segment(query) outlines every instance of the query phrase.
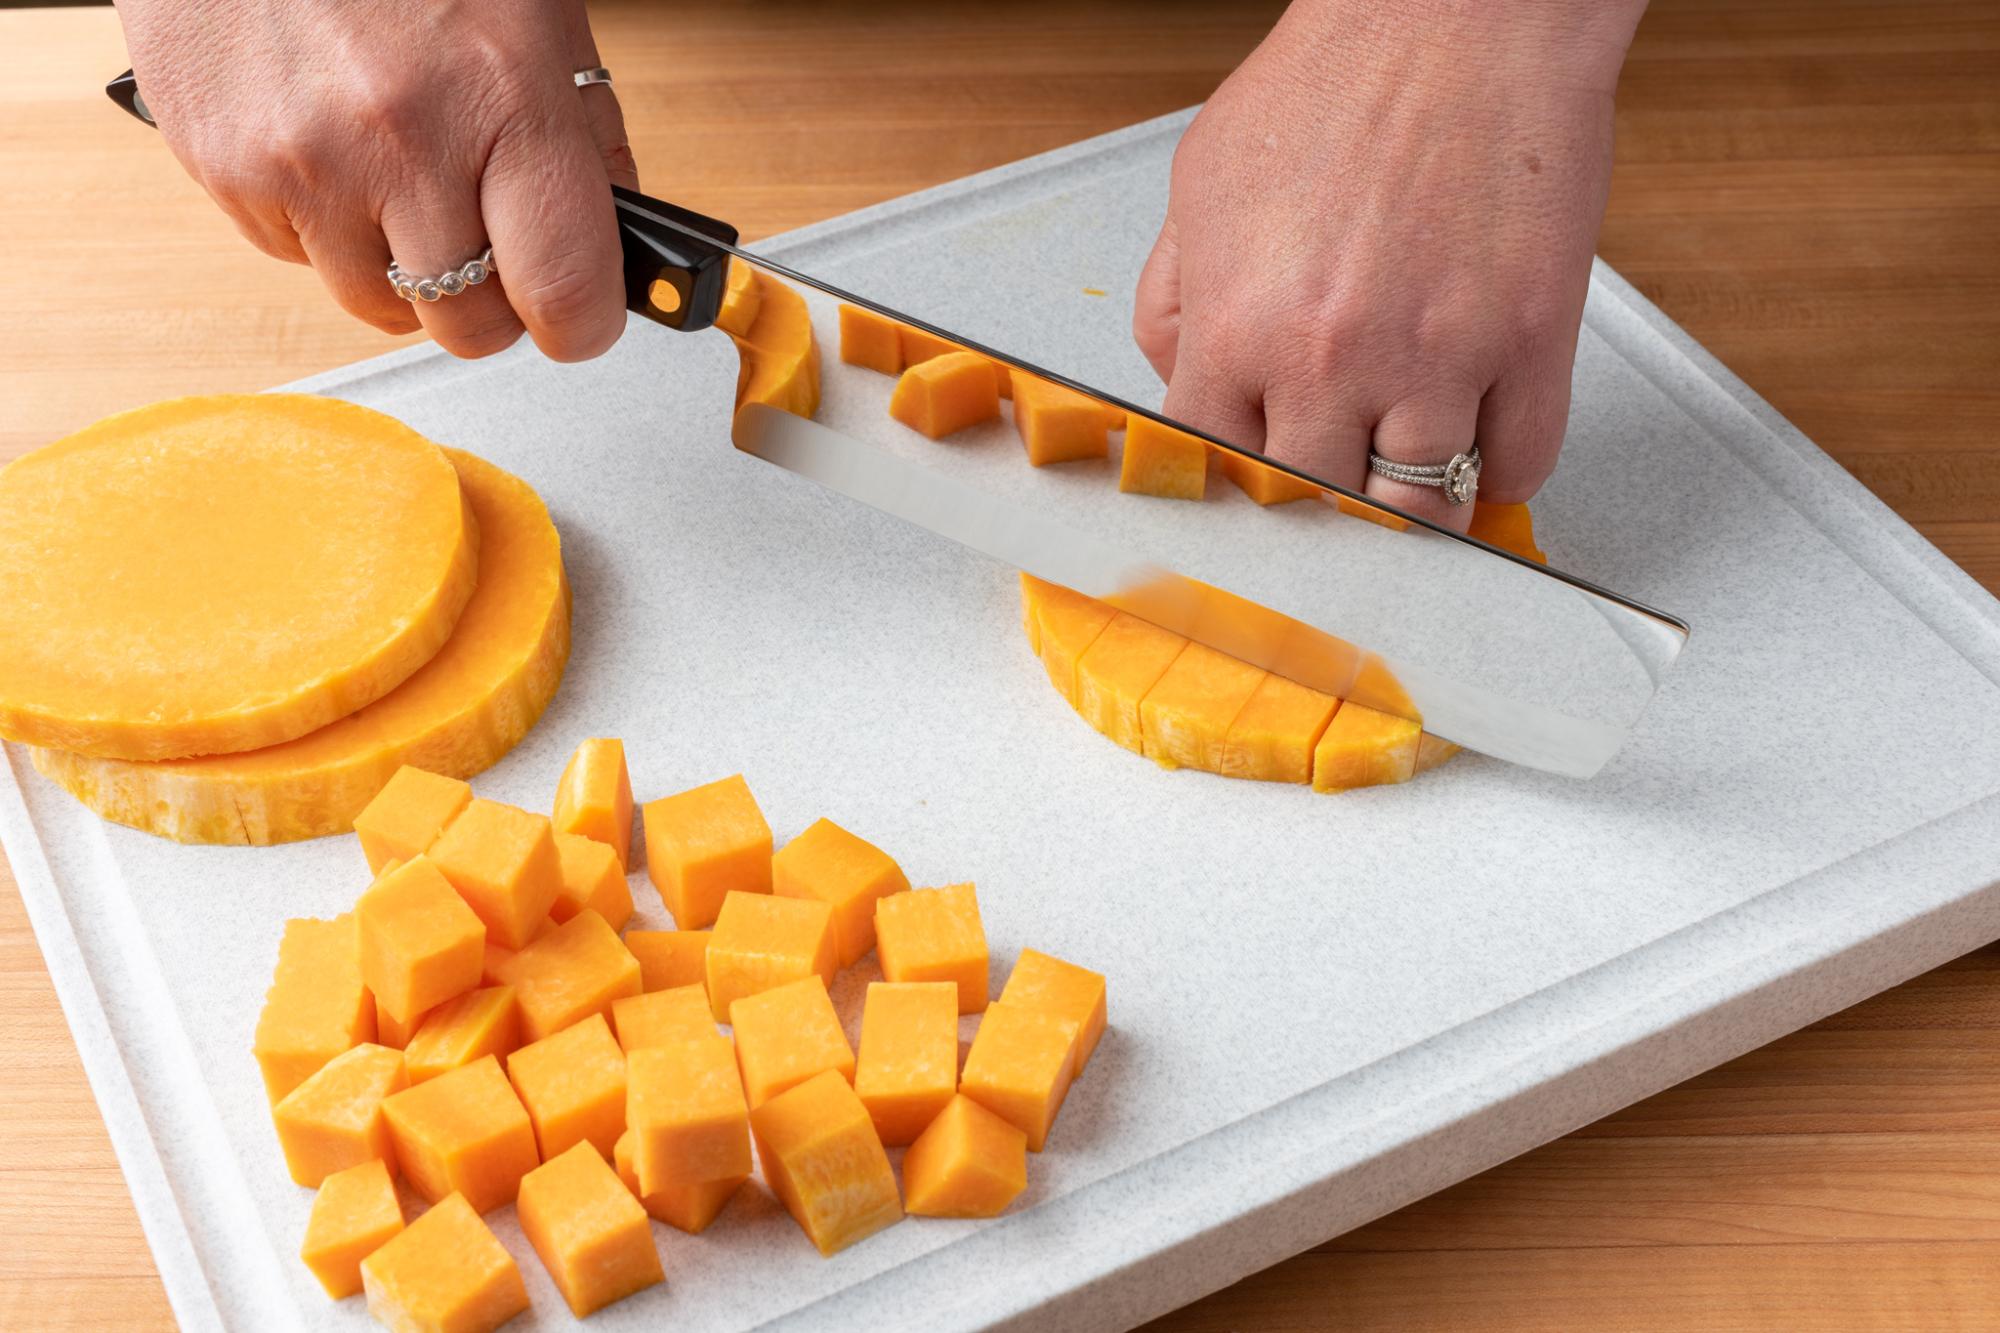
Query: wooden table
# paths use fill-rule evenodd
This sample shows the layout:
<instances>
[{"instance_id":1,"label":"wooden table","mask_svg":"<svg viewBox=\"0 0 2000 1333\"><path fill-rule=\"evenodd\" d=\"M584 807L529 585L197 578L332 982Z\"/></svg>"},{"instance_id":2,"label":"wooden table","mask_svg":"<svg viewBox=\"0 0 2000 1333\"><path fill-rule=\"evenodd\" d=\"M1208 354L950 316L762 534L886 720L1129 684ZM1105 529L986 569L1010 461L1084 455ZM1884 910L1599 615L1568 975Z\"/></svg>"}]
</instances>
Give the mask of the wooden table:
<instances>
[{"instance_id":1,"label":"wooden table","mask_svg":"<svg viewBox=\"0 0 2000 1333\"><path fill-rule=\"evenodd\" d=\"M1164 1319L1161 1329L1990 1329L2000 1322L2000 949L1983 950ZM1656 0L1626 73L1619 114L1619 168L1600 253L1988 588L2000 582L2000 3ZM1003 5L676 6L601 3L598 24L651 186L765 235L1199 101L1257 39L1273 5L1065 2ZM0 462L114 409L184 392L257 388L383 351L390 342L338 314L308 273L265 260L240 242L150 135L113 111L96 89L126 62L108 10L0 12ZM169 1311L11 880L0 874L0 1327L104 1330L168 1325Z\"/></svg>"}]
</instances>

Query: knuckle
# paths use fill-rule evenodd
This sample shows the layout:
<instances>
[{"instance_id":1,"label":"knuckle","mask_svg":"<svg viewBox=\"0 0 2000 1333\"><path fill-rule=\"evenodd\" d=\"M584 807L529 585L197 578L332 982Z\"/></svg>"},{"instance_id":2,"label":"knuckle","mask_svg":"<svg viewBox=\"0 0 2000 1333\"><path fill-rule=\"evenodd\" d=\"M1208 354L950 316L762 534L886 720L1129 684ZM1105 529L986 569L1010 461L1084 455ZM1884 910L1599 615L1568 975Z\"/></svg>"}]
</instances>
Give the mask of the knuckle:
<instances>
[{"instance_id":1,"label":"knuckle","mask_svg":"<svg viewBox=\"0 0 2000 1333\"><path fill-rule=\"evenodd\" d=\"M586 359L608 349L622 326L620 308L598 276L577 261L577 256L566 256L526 273L511 293L515 307L534 330L538 345L554 359Z\"/></svg>"},{"instance_id":2,"label":"knuckle","mask_svg":"<svg viewBox=\"0 0 2000 1333\"><path fill-rule=\"evenodd\" d=\"M353 125L363 135L381 145L405 150L424 146L430 137L436 99L434 90L427 90L421 80L401 70L379 70L369 74L357 93L351 112Z\"/></svg>"}]
</instances>

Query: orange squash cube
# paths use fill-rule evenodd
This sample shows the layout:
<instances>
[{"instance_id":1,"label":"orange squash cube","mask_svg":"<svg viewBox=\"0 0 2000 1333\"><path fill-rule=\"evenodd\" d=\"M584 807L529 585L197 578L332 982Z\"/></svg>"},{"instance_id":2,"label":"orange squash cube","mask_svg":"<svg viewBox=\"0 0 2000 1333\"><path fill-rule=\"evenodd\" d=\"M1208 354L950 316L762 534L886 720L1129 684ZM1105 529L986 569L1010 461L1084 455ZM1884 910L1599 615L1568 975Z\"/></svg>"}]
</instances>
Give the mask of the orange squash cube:
<instances>
[{"instance_id":1,"label":"orange squash cube","mask_svg":"<svg viewBox=\"0 0 2000 1333\"><path fill-rule=\"evenodd\" d=\"M707 949L711 936L710 931L658 931L630 930L623 937L623 943L641 964L642 988L647 992L676 989L692 984L705 986Z\"/></svg>"},{"instance_id":2,"label":"orange squash cube","mask_svg":"<svg viewBox=\"0 0 2000 1333\"><path fill-rule=\"evenodd\" d=\"M1123 612L1118 612L1077 661L1075 708L1091 726L1124 748L1144 753L1143 700L1189 643L1187 639Z\"/></svg>"},{"instance_id":3,"label":"orange squash cube","mask_svg":"<svg viewBox=\"0 0 2000 1333\"><path fill-rule=\"evenodd\" d=\"M1206 441L1135 414L1128 418L1121 462L1119 489L1124 492L1195 501L1204 499L1209 447Z\"/></svg>"},{"instance_id":4,"label":"orange squash cube","mask_svg":"<svg viewBox=\"0 0 2000 1333\"><path fill-rule=\"evenodd\" d=\"M404 1062L409 1083L414 1086L488 1055L504 1057L520 1046L520 1011L511 986L500 985L469 992L431 1010L404 1049Z\"/></svg>"},{"instance_id":5,"label":"orange squash cube","mask_svg":"<svg viewBox=\"0 0 2000 1333\"><path fill-rule=\"evenodd\" d=\"M332 1299L339 1300L362 1291L361 1261L403 1230L404 1218L389 1168L381 1159L373 1159L325 1176L313 1203L299 1256Z\"/></svg>"},{"instance_id":6,"label":"orange squash cube","mask_svg":"<svg viewBox=\"0 0 2000 1333\"><path fill-rule=\"evenodd\" d=\"M530 1307L525 1285L514 1260L466 1199L453 1193L442 1200L360 1263L369 1314L386 1328L411 1333L488 1333Z\"/></svg>"},{"instance_id":7,"label":"orange squash cube","mask_svg":"<svg viewBox=\"0 0 2000 1333\"><path fill-rule=\"evenodd\" d=\"M729 262L723 300L715 319L715 325L733 335L748 337L761 307L761 287L755 270L748 264L732 257Z\"/></svg>"},{"instance_id":8,"label":"orange squash cube","mask_svg":"<svg viewBox=\"0 0 2000 1333\"><path fill-rule=\"evenodd\" d=\"M550 911L550 919L560 923L587 909L597 912L614 931L621 930L629 920L634 909L625 873L612 849L604 843L576 835L557 833L555 837L561 873L561 891Z\"/></svg>"},{"instance_id":9,"label":"orange squash cube","mask_svg":"<svg viewBox=\"0 0 2000 1333\"><path fill-rule=\"evenodd\" d=\"M748 1110L730 1042L719 1035L712 1038L636 1049L627 1056L627 1125L633 1136L634 1168L645 1196L677 1184L686 1185L748 1175L751 1166Z\"/></svg>"},{"instance_id":10,"label":"orange squash cube","mask_svg":"<svg viewBox=\"0 0 2000 1333\"><path fill-rule=\"evenodd\" d=\"M814 975L734 1001L730 1014L738 1065L748 1105L752 1109L825 1070L833 1070L852 1082L856 1061L822 978Z\"/></svg>"},{"instance_id":11,"label":"orange squash cube","mask_svg":"<svg viewBox=\"0 0 2000 1333\"><path fill-rule=\"evenodd\" d=\"M1164 768L1190 767L1209 772L1219 771L1231 724L1253 695L1268 672L1191 640L1140 701L1142 752Z\"/></svg>"},{"instance_id":12,"label":"orange squash cube","mask_svg":"<svg viewBox=\"0 0 2000 1333\"><path fill-rule=\"evenodd\" d=\"M513 970L520 951L499 946L489 935L485 948L481 984L487 987L512 984ZM555 926L553 919L545 918L529 942L539 939Z\"/></svg>"},{"instance_id":13,"label":"orange squash cube","mask_svg":"<svg viewBox=\"0 0 2000 1333\"><path fill-rule=\"evenodd\" d=\"M625 1127L626 1059L603 1016L595 1014L575 1025L513 1052L506 1061L507 1077L533 1123L540 1159L547 1163L580 1142L594 1147L607 1161Z\"/></svg>"},{"instance_id":14,"label":"orange squash cube","mask_svg":"<svg viewBox=\"0 0 2000 1333\"><path fill-rule=\"evenodd\" d=\"M1077 1024L1073 1064L1075 1075L1081 1075L1106 1027L1106 980L1102 974L1071 964L1031 948L1023 948L997 1003L1048 1013Z\"/></svg>"},{"instance_id":15,"label":"orange squash cube","mask_svg":"<svg viewBox=\"0 0 2000 1333\"><path fill-rule=\"evenodd\" d=\"M719 1036L707 1000L705 987L700 983L618 999L612 1007L612 1022L618 1042L626 1053L642 1048Z\"/></svg>"},{"instance_id":16,"label":"orange squash cube","mask_svg":"<svg viewBox=\"0 0 2000 1333\"><path fill-rule=\"evenodd\" d=\"M985 1218L999 1215L1026 1187L1027 1138L1020 1129L966 1096L954 1096L911 1146L903 1161L905 1207L912 1215L963 1218Z\"/></svg>"},{"instance_id":17,"label":"orange squash cube","mask_svg":"<svg viewBox=\"0 0 2000 1333\"><path fill-rule=\"evenodd\" d=\"M874 845L823 817L775 853L772 866L773 890L776 896L822 900L832 906L839 965L850 966L874 948L874 910L877 899L910 888L908 880L894 859Z\"/></svg>"},{"instance_id":18,"label":"orange squash cube","mask_svg":"<svg viewBox=\"0 0 2000 1333\"><path fill-rule=\"evenodd\" d=\"M1311 780L1313 751L1341 703L1338 698L1268 672L1230 725L1221 753L1218 771L1230 777L1304 784Z\"/></svg>"},{"instance_id":19,"label":"orange squash cube","mask_svg":"<svg viewBox=\"0 0 2000 1333\"><path fill-rule=\"evenodd\" d=\"M590 738L582 741L567 763L558 783L551 820L559 841L564 834L592 839L610 848L616 857L621 875L629 866L634 807L623 742L612 738Z\"/></svg>"},{"instance_id":20,"label":"orange squash cube","mask_svg":"<svg viewBox=\"0 0 2000 1333\"><path fill-rule=\"evenodd\" d=\"M1079 1025L1073 1020L1050 1013L998 1002L989 1008L970 1047L960 1082L960 1092L1025 1132L1029 1150L1040 1152L1073 1079Z\"/></svg>"},{"instance_id":21,"label":"orange squash cube","mask_svg":"<svg viewBox=\"0 0 2000 1333\"><path fill-rule=\"evenodd\" d=\"M883 983L869 985L863 1012L859 1058L854 1069L853 1084L885 1146L912 1144L956 1093L958 1066L958 997L956 985L948 982Z\"/></svg>"},{"instance_id":22,"label":"orange squash cube","mask_svg":"<svg viewBox=\"0 0 2000 1333\"><path fill-rule=\"evenodd\" d=\"M652 1194L641 1194L635 1166L632 1134L628 1130L615 1146L614 1163L620 1179L652 1217L689 1234L699 1234L715 1219L749 1177L739 1176L692 1184L671 1184Z\"/></svg>"},{"instance_id":23,"label":"orange squash cube","mask_svg":"<svg viewBox=\"0 0 2000 1333\"><path fill-rule=\"evenodd\" d=\"M534 936L560 895L562 875L549 818L494 801L474 798L427 854L485 925L490 939L505 948L520 949Z\"/></svg>"},{"instance_id":24,"label":"orange squash cube","mask_svg":"<svg viewBox=\"0 0 2000 1333\"><path fill-rule=\"evenodd\" d=\"M1264 463L1224 450L1217 452L1222 472L1260 506L1268 506L1315 498L1324 493L1319 487L1302 481Z\"/></svg>"},{"instance_id":25,"label":"orange squash cube","mask_svg":"<svg viewBox=\"0 0 2000 1333\"><path fill-rule=\"evenodd\" d=\"M706 985L712 1013L718 1022L729 1021L730 1006L739 999L815 974L830 985L839 965L830 904L814 899L780 898L768 894L731 892L725 896L706 954Z\"/></svg>"},{"instance_id":26,"label":"orange squash cube","mask_svg":"<svg viewBox=\"0 0 2000 1333\"><path fill-rule=\"evenodd\" d=\"M1327 792L1407 781L1414 774L1421 724L1348 701L1342 704L1326 728L1314 750L1312 784L1315 791Z\"/></svg>"},{"instance_id":27,"label":"orange squash cube","mask_svg":"<svg viewBox=\"0 0 2000 1333\"><path fill-rule=\"evenodd\" d=\"M664 1272L646 1213L606 1160L587 1144L579 1143L530 1172L521 1182L517 1207L520 1226L575 1316L582 1318L614 1302L664 1280Z\"/></svg>"},{"instance_id":28,"label":"orange squash cube","mask_svg":"<svg viewBox=\"0 0 2000 1333\"><path fill-rule=\"evenodd\" d=\"M888 408L891 417L935 440L980 423L999 419L999 393L992 362L970 351L956 351L907 367L899 378Z\"/></svg>"},{"instance_id":29,"label":"orange squash cube","mask_svg":"<svg viewBox=\"0 0 2000 1333\"><path fill-rule=\"evenodd\" d=\"M391 860L407 861L429 850L446 828L474 798L469 783L406 765L400 768L352 821L372 874L379 876Z\"/></svg>"},{"instance_id":30,"label":"orange squash cube","mask_svg":"<svg viewBox=\"0 0 2000 1333\"><path fill-rule=\"evenodd\" d=\"M841 361L894 376L901 373L903 366L901 334L903 326L897 322L860 307L843 302L838 309Z\"/></svg>"},{"instance_id":31,"label":"orange squash cube","mask_svg":"<svg viewBox=\"0 0 2000 1333\"><path fill-rule=\"evenodd\" d=\"M486 928L435 865L422 853L379 878L358 900L355 911L362 975L379 1008L408 1031L426 1010L479 986L484 959Z\"/></svg>"},{"instance_id":32,"label":"orange squash cube","mask_svg":"<svg viewBox=\"0 0 2000 1333\"><path fill-rule=\"evenodd\" d=\"M713 925L726 892L770 893L773 839L770 828L741 774L646 803L643 814L649 875L680 930L695 930Z\"/></svg>"},{"instance_id":33,"label":"orange squash cube","mask_svg":"<svg viewBox=\"0 0 2000 1333\"><path fill-rule=\"evenodd\" d=\"M988 950L973 884L963 883L940 888L915 890L882 899L877 906L878 955L885 980L892 982L953 982L957 988L960 1014L982 1013L988 1002Z\"/></svg>"},{"instance_id":34,"label":"orange squash cube","mask_svg":"<svg viewBox=\"0 0 2000 1333\"><path fill-rule=\"evenodd\" d=\"M1103 405L1082 394L1024 373L1013 378L1014 421L1031 465L1036 466L1109 456L1109 431L1123 425L1123 413L1109 418Z\"/></svg>"},{"instance_id":35,"label":"orange squash cube","mask_svg":"<svg viewBox=\"0 0 2000 1333\"><path fill-rule=\"evenodd\" d=\"M346 913L332 920L302 918L285 921L274 976L256 1026L253 1047L269 1102L275 1104L333 1058L360 1043L373 1042L377 1034L375 1004L362 978L353 916Z\"/></svg>"},{"instance_id":36,"label":"orange squash cube","mask_svg":"<svg viewBox=\"0 0 2000 1333\"><path fill-rule=\"evenodd\" d=\"M374 1044L362 1044L335 1058L282 1099L273 1110L275 1128L294 1182L316 1188L332 1173L371 1160L393 1160L390 1136L383 1115L383 1101L407 1086L401 1052Z\"/></svg>"},{"instance_id":37,"label":"orange squash cube","mask_svg":"<svg viewBox=\"0 0 2000 1333\"><path fill-rule=\"evenodd\" d=\"M903 1212L894 1174L865 1107L846 1080L830 1069L763 1104L750 1114L764 1178L823 1256L829 1256L900 1220Z\"/></svg>"},{"instance_id":38,"label":"orange squash cube","mask_svg":"<svg viewBox=\"0 0 2000 1333\"><path fill-rule=\"evenodd\" d=\"M944 356L967 352L965 348L956 343L929 333L917 328L899 323L897 327L901 344L902 364L904 369Z\"/></svg>"},{"instance_id":39,"label":"orange squash cube","mask_svg":"<svg viewBox=\"0 0 2000 1333\"><path fill-rule=\"evenodd\" d=\"M521 1177L538 1164L534 1127L495 1057L486 1056L390 1096L382 1105L402 1173L420 1195L435 1203L456 1192L482 1213L514 1200Z\"/></svg>"},{"instance_id":40,"label":"orange squash cube","mask_svg":"<svg viewBox=\"0 0 2000 1333\"><path fill-rule=\"evenodd\" d=\"M587 909L532 941L504 969L520 1007L522 1034L527 1041L538 1041L596 1014L605 1014L618 998L641 993L639 964L601 917Z\"/></svg>"},{"instance_id":41,"label":"orange squash cube","mask_svg":"<svg viewBox=\"0 0 2000 1333\"><path fill-rule=\"evenodd\" d=\"M1077 663L1118 613L1107 604L1057 585L1021 574L1024 604L1032 608L1036 629L1033 635L1050 681L1066 701L1075 706L1078 694Z\"/></svg>"}]
</instances>

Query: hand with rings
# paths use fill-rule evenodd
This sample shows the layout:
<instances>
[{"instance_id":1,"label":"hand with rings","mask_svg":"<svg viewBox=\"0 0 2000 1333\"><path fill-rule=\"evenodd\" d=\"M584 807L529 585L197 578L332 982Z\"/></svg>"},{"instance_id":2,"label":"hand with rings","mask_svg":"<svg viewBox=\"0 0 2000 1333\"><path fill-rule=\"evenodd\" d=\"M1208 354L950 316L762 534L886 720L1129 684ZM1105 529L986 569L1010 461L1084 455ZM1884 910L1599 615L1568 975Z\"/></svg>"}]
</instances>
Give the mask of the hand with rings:
<instances>
[{"instance_id":1,"label":"hand with rings","mask_svg":"<svg viewBox=\"0 0 2000 1333\"><path fill-rule=\"evenodd\" d=\"M1167 219L1136 291L1134 336L1167 385L1168 415L1460 532L1471 522L1472 500L1526 501L1552 473L1564 434L1578 329L1609 183L1613 90L1644 0L1555 0L1528 6L1401 0L1296 0L1262 44L1216 92L1183 136L1174 160Z\"/></svg>"},{"instance_id":2,"label":"hand with rings","mask_svg":"<svg viewBox=\"0 0 2000 1333\"><path fill-rule=\"evenodd\" d=\"M576 361L605 351L625 328L622 264L608 183L638 188L637 174L617 101L592 39L582 0L313 0L274 8L262 0L120 0L119 13L147 106L182 163L256 246L273 256L312 265L345 310L391 333L425 330L453 354L477 358L504 349L526 331L551 358Z\"/></svg>"}]
</instances>

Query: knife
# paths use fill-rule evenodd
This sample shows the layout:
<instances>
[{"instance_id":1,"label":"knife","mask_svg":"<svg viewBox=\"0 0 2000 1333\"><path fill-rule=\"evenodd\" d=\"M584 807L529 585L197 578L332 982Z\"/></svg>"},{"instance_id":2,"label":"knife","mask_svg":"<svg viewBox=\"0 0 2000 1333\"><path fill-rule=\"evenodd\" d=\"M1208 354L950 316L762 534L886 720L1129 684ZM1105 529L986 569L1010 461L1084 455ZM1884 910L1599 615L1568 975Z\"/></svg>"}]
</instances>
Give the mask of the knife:
<instances>
[{"instance_id":1,"label":"knife","mask_svg":"<svg viewBox=\"0 0 2000 1333\"><path fill-rule=\"evenodd\" d=\"M1684 621L1567 572L1552 569L1344 488L742 248L735 227L614 185L628 309L682 333L707 329L718 316L731 257L804 290L818 325L832 303L853 304L1188 436L1317 491L1318 497L1265 510L1248 503L1191 504L1126 496L1072 469L999 466L992 451L954 447L918 449L884 411L848 412L844 429L751 402L737 411L732 434L739 449L1050 582L1082 592L1197 642L1333 695L1411 719L1446 740L1507 761L1571 777L1592 777L1617 753L1687 640ZM884 378L834 362L828 372L855 377L850 402L887 398ZM129 70L106 88L113 101L148 124L153 123ZM1388 519L1365 523L1341 511L1341 500Z\"/></svg>"}]
</instances>

